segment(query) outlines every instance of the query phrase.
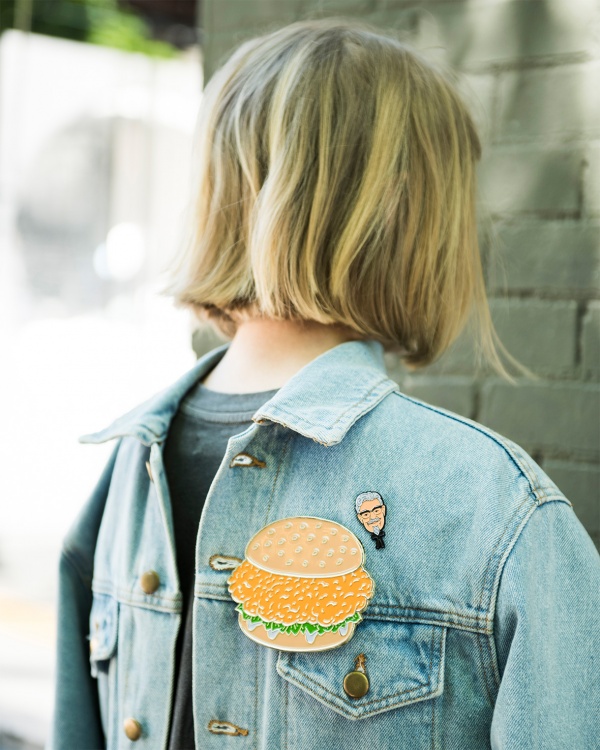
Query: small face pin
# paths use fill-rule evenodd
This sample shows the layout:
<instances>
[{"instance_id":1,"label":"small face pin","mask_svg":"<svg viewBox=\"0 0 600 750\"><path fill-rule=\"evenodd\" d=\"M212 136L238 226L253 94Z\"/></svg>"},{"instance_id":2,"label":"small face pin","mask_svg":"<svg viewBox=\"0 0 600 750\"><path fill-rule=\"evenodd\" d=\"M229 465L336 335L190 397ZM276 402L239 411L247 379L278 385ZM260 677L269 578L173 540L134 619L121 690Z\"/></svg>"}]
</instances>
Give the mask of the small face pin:
<instances>
[{"instance_id":1,"label":"small face pin","mask_svg":"<svg viewBox=\"0 0 600 750\"><path fill-rule=\"evenodd\" d=\"M355 507L358 520L370 534L371 538L374 540L376 549L382 549L386 546L384 540L385 534L384 530L386 515L386 506L381 495L377 492L373 491L368 491L359 494L355 500Z\"/></svg>"}]
</instances>

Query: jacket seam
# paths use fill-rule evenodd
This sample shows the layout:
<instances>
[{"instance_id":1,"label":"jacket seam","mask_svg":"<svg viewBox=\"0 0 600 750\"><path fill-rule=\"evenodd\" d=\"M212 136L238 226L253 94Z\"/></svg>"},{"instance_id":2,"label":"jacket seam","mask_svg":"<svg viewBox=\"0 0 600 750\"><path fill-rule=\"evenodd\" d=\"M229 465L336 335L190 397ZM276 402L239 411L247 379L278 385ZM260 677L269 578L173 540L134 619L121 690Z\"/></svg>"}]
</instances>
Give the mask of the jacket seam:
<instances>
[{"instance_id":1,"label":"jacket seam","mask_svg":"<svg viewBox=\"0 0 600 750\"><path fill-rule=\"evenodd\" d=\"M475 637L477 642L479 655L484 681L486 692L490 706L493 708L494 703L488 682L488 670L485 657L484 656L481 642L482 638L487 637L482 634L477 634Z\"/></svg>"},{"instance_id":2,"label":"jacket seam","mask_svg":"<svg viewBox=\"0 0 600 750\"><path fill-rule=\"evenodd\" d=\"M268 524L269 520L272 501L274 496L279 476L283 465L286 459L290 443L294 433L290 433L287 437L283 444L279 461L273 482L266 511L265 519L265 523ZM222 584L214 584L218 586Z\"/></svg>"},{"instance_id":3,"label":"jacket seam","mask_svg":"<svg viewBox=\"0 0 600 750\"><path fill-rule=\"evenodd\" d=\"M492 586L490 604L490 614L492 627L491 638L495 638L495 630L494 625L500 580L507 561L515 545L536 509L541 507L534 503L522 520L518 526L503 555L498 565ZM492 670L497 690L501 684L501 679L496 649L494 645L491 661Z\"/></svg>"},{"instance_id":4,"label":"jacket seam","mask_svg":"<svg viewBox=\"0 0 600 750\"><path fill-rule=\"evenodd\" d=\"M497 550L504 541L508 531L523 507L528 501L532 502L531 508L529 512L530 514L537 505L531 498L530 494L528 494L519 505L509 520L502 534L498 540L488 559L483 578L483 584L478 606L479 611L484 610L484 598L488 592L487 580L489 572ZM490 612L490 602L485 608L487 621L491 623L493 631L493 612ZM494 581L492 581L490 594L491 592L493 595ZM502 563L503 556L502 555L498 564L500 566ZM525 520L529 516L525 514ZM509 541L509 547L512 545Z\"/></svg>"},{"instance_id":5,"label":"jacket seam","mask_svg":"<svg viewBox=\"0 0 600 750\"><path fill-rule=\"evenodd\" d=\"M432 627L432 634L430 646L430 656L427 674L428 678L426 682L420 683L416 686L361 703L357 708L361 709L366 706L371 706L375 704L379 706L403 695L417 693L425 698L433 693L432 672L434 653L439 656L438 671L438 687L442 657L442 641L445 633L440 633L440 638L436 639L436 629ZM304 683L297 677L297 683L315 697L321 698L331 705L339 706L335 701L327 700L324 693L339 701L339 695L334 693L321 682L300 669L292 667L285 668L285 664L281 664L283 669L289 678L293 678L295 672L304 678ZM405 700L395 705L387 705L386 709L390 709L403 704ZM320 693L311 688L311 684L321 689ZM371 715L367 712L365 716Z\"/></svg>"},{"instance_id":6,"label":"jacket seam","mask_svg":"<svg viewBox=\"0 0 600 750\"><path fill-rule=\"evenodd\" d=\"M463 631L487 635L491 634L491 627L487 616L478 618L474 616L459 614L451 611L439 609L411 608L404 608L393 605L377 604L379 605L371 605L371 613L365 613L363 620L378 620L386 622L419 622L423 624L451 628ZM231 603L231 596L225 593L217 593L210 591L204 591L197 584L193 595L197 598ZM424 612L430 612L441 616L448 615L455 619L434 619L418 614ZM377 607L385 607L399 610L398 615L390 615L380 612L376 612ZM466 618L475 620L472 625L461 621Z\"/></svg>"},{"instance_id":7,"label":"jacket seam","mask_svg":"<svg viewBox=\"0 0 600 750\"><path fill-rule=\"evenodd\" d=\"M181 595L176 595L172 597L163 595L157 601L150 601L133 598L129 590L116 588L112 585L106 585L102 582L94 580L91 586L91 591L95 594L108 596L125 605L163 613L174 614L181 614ZM145 595L149 597L152 595Z\"/></svg>"}]
</instances>

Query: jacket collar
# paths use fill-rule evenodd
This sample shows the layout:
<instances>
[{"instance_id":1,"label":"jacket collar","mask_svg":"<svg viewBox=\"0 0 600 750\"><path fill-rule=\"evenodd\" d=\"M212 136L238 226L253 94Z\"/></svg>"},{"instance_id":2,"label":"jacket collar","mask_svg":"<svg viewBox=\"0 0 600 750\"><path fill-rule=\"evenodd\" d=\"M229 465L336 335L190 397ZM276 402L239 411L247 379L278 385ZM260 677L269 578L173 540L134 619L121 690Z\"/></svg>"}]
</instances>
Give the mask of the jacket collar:
<instances>
[{"instance_id":1,"label":"jacket collar","mask_svg":"<svg viewBox=\"0 0 600 750\"><path fill-rule=\"evenodd\" d=\"M255 423L277 422L326 446L339 443L353 424L391 392L398 390L398 385L386 375L382 344L373 339L364 341L348 341L333 347L315 358L293 375L252 417ZM208 352L199 359L196 365L174 384L118 419L105 429L79 438L82 443L99 443L115 438L129 436L135 437L147 445L165 440L170 423L187 391L224 357L229 342Z\"/></svg>"}]
</instances>

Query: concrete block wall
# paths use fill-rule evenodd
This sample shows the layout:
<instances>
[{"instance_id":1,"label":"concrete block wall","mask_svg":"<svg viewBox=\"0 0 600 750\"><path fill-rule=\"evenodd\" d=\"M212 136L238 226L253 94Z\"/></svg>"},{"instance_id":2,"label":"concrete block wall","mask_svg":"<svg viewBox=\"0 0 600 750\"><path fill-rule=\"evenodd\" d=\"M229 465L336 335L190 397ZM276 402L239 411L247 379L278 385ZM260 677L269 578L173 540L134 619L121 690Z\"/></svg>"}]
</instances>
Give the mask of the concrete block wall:
<instances>
[{"instance_id":1,"label":"concrete block wall","mask_svg":"<svg viewBox=\"0 0 600 750\"><path fill-rule=\"evenodd\" d=\"M388 371L408 394L479 421L522 445L569 497L581 522L600 549L600 230L600 6L593 0L475 0L469 3L392 0L203 0L203 31L206 81L239 41L297 20L335 15L357 17L394 32L430 56L448 62L458 74L458 84L479 126L484 154L479 166L480 240L493 319L506 348L540 377L536 381L520 376L515 387L485 369L476 369L474 350L467 330L444 357L418 374L409 374L393 356L387 356Z\"/></svg>"}]
</instances>

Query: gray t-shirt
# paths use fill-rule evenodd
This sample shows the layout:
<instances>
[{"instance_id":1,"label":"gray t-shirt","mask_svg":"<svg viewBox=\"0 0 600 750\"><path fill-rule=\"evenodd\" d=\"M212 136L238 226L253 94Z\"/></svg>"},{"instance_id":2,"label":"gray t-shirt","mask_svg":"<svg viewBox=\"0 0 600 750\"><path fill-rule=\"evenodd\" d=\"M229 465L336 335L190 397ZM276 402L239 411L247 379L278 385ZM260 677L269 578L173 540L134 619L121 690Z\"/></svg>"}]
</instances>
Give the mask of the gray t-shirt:
<instances>
[{"instance_id":1,"label":"gray t-shirt","mask_svg":"<svg viewBox=\"0 0 600 750\"><path fill-rule=\"evenodd\" d=\"M247 394L228 394L214 391L198 383L186 394L171 424L164 451L165 470L168 481L172 505L178 572L184 599L181 628L178 637L176 654L175 689L168 750L195 750L192 697L192 611L195 564L195 544L201 513L208 490L224 456L229 438L245 430L251 423L251 416L279 389Z\"/></svg>"}]
</instances>

